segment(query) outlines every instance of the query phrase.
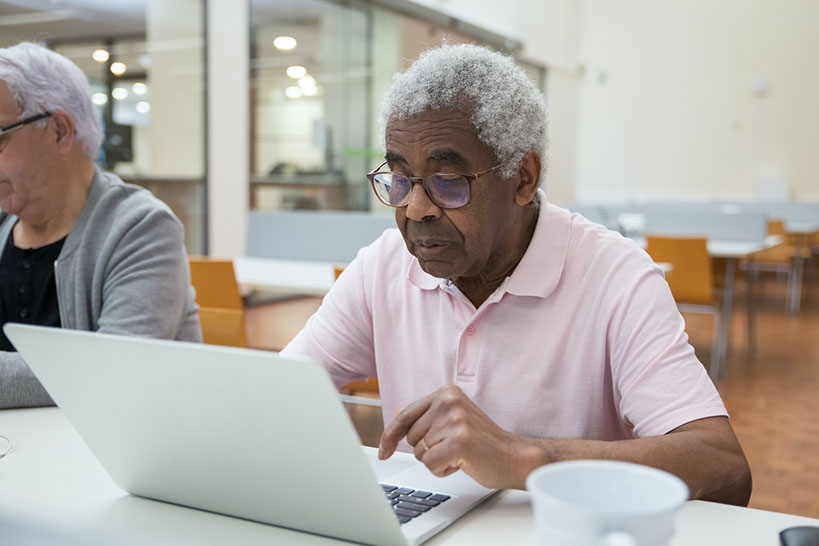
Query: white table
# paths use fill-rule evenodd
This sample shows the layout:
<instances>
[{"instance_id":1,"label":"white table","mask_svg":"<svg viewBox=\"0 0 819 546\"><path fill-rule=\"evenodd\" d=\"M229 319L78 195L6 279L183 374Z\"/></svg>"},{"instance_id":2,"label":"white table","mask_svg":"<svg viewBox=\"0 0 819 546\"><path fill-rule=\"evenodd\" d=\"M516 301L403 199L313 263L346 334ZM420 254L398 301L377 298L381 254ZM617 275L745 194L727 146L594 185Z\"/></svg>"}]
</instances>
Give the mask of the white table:
<instances>
[{"instance_id":1,"label":"white table","mask_svg":"<svg viewBox=\"0 0 819 546\"><path fill-rule=\"evenodd\" d=\"M14 450L0 462L0 519L22 521L37 526L90 537L104 537L107 544L208 545L240 544L244 546L279 544L341 544L338 541L193 509L130 496L116 487L57 408L0 411L0 431L14 442ZM673 546L720 546L739 544L746 546L773 546L778 544L777 532L787 527L801 525L819 526L819 519L808 518L692 500L685 505L679 517ZM466 546L497 544L536 545L537 541L528 492L504 491L484 503L428 543L433 545Z\"/></svg>"},{"instance_id":2,"label":"white table","mask_svg":"<svg viewBox=\"0 0 819 546\"><path fill-rule=\"evenodd\" d=\"M334 272L334 266L338 264L328 262L245 257L240 257L233 260L235 270L238 283L243 290L259 290L278 295L308 295L323 296L328 292L335 279Z\"/></svg>"}]
</instances>

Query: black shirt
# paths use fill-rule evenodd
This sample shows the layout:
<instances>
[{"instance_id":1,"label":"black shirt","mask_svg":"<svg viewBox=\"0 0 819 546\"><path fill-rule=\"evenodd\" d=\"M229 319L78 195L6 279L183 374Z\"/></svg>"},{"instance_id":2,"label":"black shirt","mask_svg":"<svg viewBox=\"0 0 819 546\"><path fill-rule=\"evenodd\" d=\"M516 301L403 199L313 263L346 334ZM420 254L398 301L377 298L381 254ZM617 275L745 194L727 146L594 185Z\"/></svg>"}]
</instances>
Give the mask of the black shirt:
<instances>
[{"instance_id":1,"label":"black shirt","mask_svg":"<svg viewBox=\"0 0 819 546\"><path fill-rule=\"evenodd\" d=\"M48 326L61 326L57 297L54 264L62 248L65 237L51 244L35 249L19 249L13 244L13 229L6 243L0 262L0 326L10 321ZM0 351L15 351L14 347L0 329Z\"/></svg>"}]
</instances>

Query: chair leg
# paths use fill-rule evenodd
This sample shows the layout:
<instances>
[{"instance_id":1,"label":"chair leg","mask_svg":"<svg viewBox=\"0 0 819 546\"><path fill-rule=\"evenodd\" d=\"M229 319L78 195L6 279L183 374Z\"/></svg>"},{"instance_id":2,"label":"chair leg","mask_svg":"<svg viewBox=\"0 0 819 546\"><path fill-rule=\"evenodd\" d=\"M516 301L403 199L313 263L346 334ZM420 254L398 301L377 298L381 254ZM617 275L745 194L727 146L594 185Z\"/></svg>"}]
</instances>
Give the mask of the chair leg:
<instances>
[{"instance_id":1,"label":"chair leg","mask_svg":"<svg viewBox=\"0 0 819 546\"><path fill-rule=\"evenodd\" d=\"M712 342L710 364L710 377L715 384L722 375L722 364L724 357L724 338L723 331L725 328L722 322L722 314L717 312L713 316L713 325Z\"/></svg>"}]
</instances>

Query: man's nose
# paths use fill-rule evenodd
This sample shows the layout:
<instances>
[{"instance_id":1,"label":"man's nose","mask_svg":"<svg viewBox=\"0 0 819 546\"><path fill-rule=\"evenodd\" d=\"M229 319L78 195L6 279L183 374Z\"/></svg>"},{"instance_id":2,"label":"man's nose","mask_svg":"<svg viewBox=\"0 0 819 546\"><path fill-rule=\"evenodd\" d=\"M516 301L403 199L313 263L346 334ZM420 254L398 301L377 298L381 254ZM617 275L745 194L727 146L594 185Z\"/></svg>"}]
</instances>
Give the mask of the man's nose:
<instances>
[{"instance_id":1,"label":"man's nose","mask_svg":"<svg viewBox=\"0 0 819 546\"><path fill-rule=\"evenodd\" d=\"M407 206L406 215L409 219L419 222L429 217L436 218L441 216L442 212L441 208L434 203L431 199L420 181L413 181L413 186L410 191L409 198Z\"/></svg>"}]
</instances>

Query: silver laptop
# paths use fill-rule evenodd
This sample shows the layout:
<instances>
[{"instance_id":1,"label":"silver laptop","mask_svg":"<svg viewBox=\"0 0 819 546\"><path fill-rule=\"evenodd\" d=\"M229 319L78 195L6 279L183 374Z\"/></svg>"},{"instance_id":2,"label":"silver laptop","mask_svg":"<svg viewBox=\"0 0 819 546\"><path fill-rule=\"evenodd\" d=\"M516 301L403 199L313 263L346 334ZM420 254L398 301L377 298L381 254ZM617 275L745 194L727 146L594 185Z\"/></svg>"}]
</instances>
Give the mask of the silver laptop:
<instances>
[{"instance_id":1,"label":"silver laptop","mask_svg":"<svg viewBox=\"0 0 819 546\"><path fill-rule=\"evenodd\" d=\"M3 330L116 484L131 494L327 536L373 545L419 545L493 493L460 472L441 480L413 459L378 461L372 448L363 448L326 371L316 363L282 358L275 353L6 323ZM394 506L411 506L413 498L423 501L412 507L417 514L403 515L400 523Z\"/></svg>"}]
</instances>

